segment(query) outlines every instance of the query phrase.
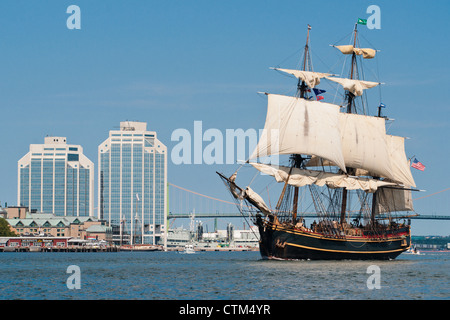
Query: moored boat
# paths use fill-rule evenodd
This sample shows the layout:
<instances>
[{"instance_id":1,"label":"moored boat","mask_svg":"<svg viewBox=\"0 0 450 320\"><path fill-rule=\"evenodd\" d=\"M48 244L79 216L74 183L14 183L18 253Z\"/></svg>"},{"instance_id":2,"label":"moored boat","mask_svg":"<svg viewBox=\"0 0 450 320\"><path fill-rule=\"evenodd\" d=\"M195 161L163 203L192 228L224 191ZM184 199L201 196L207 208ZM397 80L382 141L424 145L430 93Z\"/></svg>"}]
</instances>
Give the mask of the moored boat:
<instances>
[{"instance_id":1,"label":"moored boat","mask_svg":"<svg viewBox=\"0 0 450 320\"><path fill-rule=\"evenodd\" d=\"M195 253L195 250L193 245L192 244L189 244L185 245L185 248L184 253L188 254L192 254Z\"/></svg>"},{"instance_id":2,"label":"moored boat","mask_svg":"<svg viewBox=\"0 0 450 320\"><path fill-rule=\"evenodd\" d=\"M120 246L120 251L161 251L162 249L162 247L157 245L143 244L135 244L133 245L124 245Z\"/></svg>"}]
</instances>

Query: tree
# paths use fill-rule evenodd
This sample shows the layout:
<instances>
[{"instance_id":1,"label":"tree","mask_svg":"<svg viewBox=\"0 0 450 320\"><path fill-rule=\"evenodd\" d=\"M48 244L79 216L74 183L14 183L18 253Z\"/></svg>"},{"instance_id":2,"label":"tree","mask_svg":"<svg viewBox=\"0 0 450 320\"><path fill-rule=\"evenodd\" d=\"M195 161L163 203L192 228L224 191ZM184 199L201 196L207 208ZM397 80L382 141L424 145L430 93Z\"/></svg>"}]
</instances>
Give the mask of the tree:
<instances>
[{"instance_id":1,"label":"tree","mask_svg":"<svg viewBox=\"0 0 450 320\"><path fill-rule=\"evenodd\" d=\"M9 223L3 218L0 218L0 236L17 236L17 234L15 232L11 231Z\"/></svg>"}]
</instances>

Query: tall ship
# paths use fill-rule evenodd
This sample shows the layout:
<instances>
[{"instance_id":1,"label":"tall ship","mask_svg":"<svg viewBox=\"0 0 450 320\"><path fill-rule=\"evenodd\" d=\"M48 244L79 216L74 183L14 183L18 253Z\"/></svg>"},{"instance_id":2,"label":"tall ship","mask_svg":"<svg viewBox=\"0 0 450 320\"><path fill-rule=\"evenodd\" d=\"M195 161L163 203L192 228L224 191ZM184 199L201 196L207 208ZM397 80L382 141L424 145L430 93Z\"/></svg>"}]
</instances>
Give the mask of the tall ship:
<instances>
[{"instance_id":1,"label":"tall ship","mask_svg":"<svg viewBox=\"0 0 450 320\"><path fill-rule=\"evenodd\" d=\"M356 23L348 45L332 45L344 55L347 77L339 77L334 74L317 72L312 69L309 40L311 28L308 24L306 41L301 67L297 69L272 68L295 77L297 84L295 96L266 93L268 104L265 124L254 151L245 162L230 176L217 172L230 192L243 216L248 217L258 227L260 238L260 252L263 259L360 260L376 259L381 260L393 259L411 247L411 234L410 217L415 215L411 195L412 191L417 191L411 172L410 161L405 154L405 137L386 134L386 127L392 120L382 114L384 105L380 102L375 109L375 115L370 115L366 90L379 86L380 82L363 80L364 71L362 67L366 60L375 58L377 50L370 48L361 48ZM261 192L256 192L248 185L237 183L239 170L244 166L255 169L279 186L279 195L275 207L268 206L264 200ZM341 105L322 101L318 86L324 78L343 92ZM285 166L275 162L272 156L285 157ZM306 204L308 200L313 211L313 219ZM305 219L314 220L311 224L307 224Z\"/></svg>"}]
</instances>

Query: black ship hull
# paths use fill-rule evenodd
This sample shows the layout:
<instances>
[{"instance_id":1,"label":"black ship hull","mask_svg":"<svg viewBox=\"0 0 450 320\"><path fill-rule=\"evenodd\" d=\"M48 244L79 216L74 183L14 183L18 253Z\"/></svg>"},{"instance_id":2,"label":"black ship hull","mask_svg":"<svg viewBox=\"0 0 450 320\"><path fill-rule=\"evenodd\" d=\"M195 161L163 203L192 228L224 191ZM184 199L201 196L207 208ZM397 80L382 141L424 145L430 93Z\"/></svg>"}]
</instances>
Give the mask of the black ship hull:
<instances>
[{"instance_id":1,"label":"black ship hull","mask_svg":"<svg viewBox=\"0 0 450 320\"><path fill-rule=\"evenodd\" d=\"M258 219L257 224L259 228L260 236L260 252L263 259L284 260L300 260L304 259L315 260L390 260L395 258L410 247L410 231L409 226L396 231L395 233L381 237L372 236L360 237L332 237L317 233L307 232L272 224L268 222Z\"/></svg>"}]
</instances>

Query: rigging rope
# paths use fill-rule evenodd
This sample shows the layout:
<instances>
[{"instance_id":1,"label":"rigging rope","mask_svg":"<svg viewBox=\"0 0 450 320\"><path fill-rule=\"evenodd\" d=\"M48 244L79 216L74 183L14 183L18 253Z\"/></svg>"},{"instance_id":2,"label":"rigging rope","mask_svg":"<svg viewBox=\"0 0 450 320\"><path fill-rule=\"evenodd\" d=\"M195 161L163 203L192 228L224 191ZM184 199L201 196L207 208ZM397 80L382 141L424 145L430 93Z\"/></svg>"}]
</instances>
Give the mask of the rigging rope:
<instances>
[{"instance_id":1,"label":"rigging rope","mask_svg":"<svg viewBox=\"0 0 450 320\"><path fill-rule=\"evenodd\" d=\"M235 203L219 199L205 195L199 193L194 191L189 190L179 186L175 185L171 183L169 183L169 185L182 190L188 192L204 197L214 200L230 204L235 205Z\"/></svg>"},{"instance_id":2,"label":"rigging rope","mask_svg":"<svg viewBox=\"0 0 450 320\"><path fill-rule=\"evenodd\" d=\"M413 199L413 201L422 199L438 194L442 192L444 192L450 190L450 188L447 188L442 190L429 195Z\"/></svg>"},{"instance_id":3,"label":"rigging rope","mask_svg":"<svg viewBox=\"0 0 450 320\"><path fill-rule=\"evenodd\" d=\"M220 199L219 199L205 195L199 193L182 187L169 183L169 185L184 191L200 196L225 203L235 205L235 203L233 202L228 201ZM450 187L440 191L421 197L413 199L412 200L414 201L426 198L450 190ZM349 210L349 213L354 211ZM181 194L179 196L181 199ZM315 213L319 213L321 212L317 212Z\"/></svg>"}]
</instances>

